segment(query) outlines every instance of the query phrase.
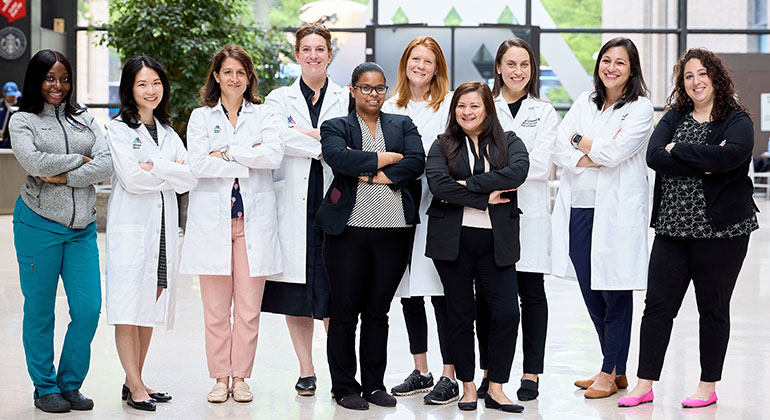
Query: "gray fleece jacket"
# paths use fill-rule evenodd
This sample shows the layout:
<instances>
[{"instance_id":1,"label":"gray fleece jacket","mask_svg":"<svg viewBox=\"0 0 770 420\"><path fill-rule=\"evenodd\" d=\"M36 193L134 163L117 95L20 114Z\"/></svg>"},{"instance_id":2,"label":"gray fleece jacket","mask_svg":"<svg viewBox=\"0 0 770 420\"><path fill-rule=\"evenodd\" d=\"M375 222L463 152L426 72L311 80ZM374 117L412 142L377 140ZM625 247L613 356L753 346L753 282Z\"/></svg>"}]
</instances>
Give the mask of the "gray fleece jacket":
<instances>
[{"instance_id":1,"label":"gray fleece jacket","mask_svg":"<svg viewBox=\"0 0 770 420\"><path fill-rule=\"evenodd\" d=\"M17 160L28 173L25 184L21 187L21 198L30 209L39 215L72 229L83 229L95 220L96 212L95 207L96 193L93 184L107 179L113 171L111 156L104 137L93 117L85 112L75 116L75 122L65 118L63 105L55 106L46 103L41 113L16 112L10 119L10 133L12 140L12 148ZM40 177L55 176L66 172L67 184L50 183L42 181ZM82 155L91 158L90 162L83 164Z\"/></svg>"}]
</instances>

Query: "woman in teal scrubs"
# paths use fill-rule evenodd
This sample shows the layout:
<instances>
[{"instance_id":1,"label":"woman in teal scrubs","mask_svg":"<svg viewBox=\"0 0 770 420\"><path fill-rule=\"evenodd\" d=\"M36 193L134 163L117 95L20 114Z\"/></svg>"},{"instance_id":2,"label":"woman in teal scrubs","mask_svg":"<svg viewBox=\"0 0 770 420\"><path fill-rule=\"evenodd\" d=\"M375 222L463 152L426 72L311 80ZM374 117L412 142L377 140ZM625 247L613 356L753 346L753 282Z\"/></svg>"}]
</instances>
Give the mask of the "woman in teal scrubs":
<instances>
[{"instance_id":1,"label":"woman in teal scrubs","mask_svg":"<svg viewBox=\"0 0 770 420\"><path fill-rule=\"evenodd\" d=\"M26 71L20 110L10 119L10 133L13 140L12 148L18 161L28 174L14 209L13 222L14 240L19 268L21 289L24 296L23 341L28 371L35 388L35 406L46 412L65 412L71 410L91 410L94 402L79 392L89 367L91 342L97 327L101 303L100 277L94 205L97 194L92 184L108 178L112 171L111 157L104 138L94 118L71 103L74 76L70 63L60 52L43 49L32 57ZM70 319L57 370L54 366L54 323L56 293L60 276L67 296Z\"/></svg>"}]
</instances>

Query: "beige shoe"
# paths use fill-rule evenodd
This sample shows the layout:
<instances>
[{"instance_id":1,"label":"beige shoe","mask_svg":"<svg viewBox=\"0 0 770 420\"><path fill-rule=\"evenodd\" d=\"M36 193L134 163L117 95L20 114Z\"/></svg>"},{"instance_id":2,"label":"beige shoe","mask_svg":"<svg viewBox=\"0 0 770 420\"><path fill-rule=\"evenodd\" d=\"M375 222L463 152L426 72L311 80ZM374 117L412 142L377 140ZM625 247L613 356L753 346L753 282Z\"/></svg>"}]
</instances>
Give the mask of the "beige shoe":
<instances>
[{"instance_id":1,"label":"beige shoe","mask_svg":"<svg viewBox=\"0 0 770 420\"><path fill-rule=\"evenodd\" d=\"M230 391L225 383L217 382L208 394L207 398L209 402L214 403L222 403L227 401Z\"/></svg>"},{"instance_id":2,"label":"beige shoe","mask_svg":"<svg viewBox=\"0 0 770 420\"><path fill-rule=\"evenodd\" d=\"M231 391L234 400L238 402L249 402L253 400L253 396L248 385L243 381L238 381L233 384Z\"/></svg>"}]
</instances>

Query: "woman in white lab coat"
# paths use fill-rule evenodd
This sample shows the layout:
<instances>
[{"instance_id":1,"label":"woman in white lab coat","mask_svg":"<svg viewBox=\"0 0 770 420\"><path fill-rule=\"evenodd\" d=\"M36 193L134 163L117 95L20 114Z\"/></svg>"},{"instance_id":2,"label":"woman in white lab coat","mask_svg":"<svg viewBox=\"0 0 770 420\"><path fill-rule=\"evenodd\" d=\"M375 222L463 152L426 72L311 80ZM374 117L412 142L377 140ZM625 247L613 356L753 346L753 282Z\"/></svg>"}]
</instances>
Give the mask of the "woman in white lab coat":
<instances>
[{"instance_id":1,"label":"woman in white lab coat","mask_svg":"<svg viewBox=\"0 0 770 420\"><path fill-rule=\"evenodd\" d=\"M326 72L332 56L331 34L322 24L308 24L297 30L294 55L303 72L292 85L273 90L267 97L265 103L281 121L281 135L284 141L286 154L279 169L273 175L278 211L278 229L284 266L283 274L268 277L262 303L262 311L285 315L288 328L300 366L300 373L295 388L299 395L313 396L317 387L312 355L314 319L321 319L328 328L330 294L321 255L324 231L315 227L314 220L325 191L332 179L332 172L321 160L320 124L329 119L347 115L348 91L333 82Z\"/></svg>"},{"instance_id":2,"label":"woman in white lab coat","mask_svg":"<svg viewBox=\"0 0 770 420\"><path fill-rule=\"evenodd\" d=\"M552 274L561 277L577 275L583 297L597 332L604 357L600 373L589 379L576 381L574 385L586 389L586 398L605 398L628 386L625 371L629 345L633 306L631 291L645 289L647 280L648 185L645 152L653 126L653 107L647 96L637 49L630 39L620 37L609 40L600 50L594 70L594 90L579 95L559 126L554 162L563 168L552 218L553 241Z\"/></svg>"},{"instance_id":3,"label":"woman in white lab coat","mask_svg":"<svg viewBox=\"0 0 770 420\"><path fill-rule=\"evenodd\" d=\"M518 203L521 211L520 226L521 255L516 267L517 290L520 299L523 359L523 373L517 395L519 400L528 401L538 397L539 375L543 372L548 313L548 308L543 276L551 271L551 236L549 178L553 164L553 157L558 125L558 117L552 105L548 102L539 99L538 90L539 69L533 51L527 42L515 36L503 41L497 51L495 61L495 81L493 89L498 118L504 130L515 132L523 141L528 151L530 164L526 181L517 189ZM489 309L483 294L477 297L477 326L482 370L486 369L489 331ZM488 387L486 375L478 391L481 398Z\"/></svg>"},{"instance_id":4,"label":"woman in white lab coat","mask_svg":"<svg viewBox=\"0 0 770 420\"><path fill-rule=\"evenodd\" d=\"M190 193L186 234L182 252L181 273L199 275L206 330L206 352L210 377L217 381L208 396L209 402L225 402L231 393L234 400L241 402L251 401L253 397L244 379L250 377L256 350L261 305L266 276L281 272L283 266L278 237L275 195L271 170L279 168L285 149L279 135L279 122L268 107L258 105L255 68L250 56L240 47L228 44L215 55L200 96L204 106L193 110L187 129L190 169L198 179L198 184Z\"/></svg>"},{"instance_id":5,"label":"woman in white lab coat","mask_svg":"<svg viewBox=\"0 0 770 420\"><path fill-rule=\"evenodd\" d=\"M176 194L186 192L197 184L186 163L187 153L180 138L169 125L170 117L167 108L170 92L168 79L160 64L147 55L130 58L123 67L119 91L121 103L120 115L110 122L107 138L114 167L106 230L106 273L105 278L107 322L115 327L116 347L126 375L121 397L132 407L143 410L155 411L155 402L168 402L170 395L152 390L143 383L142 370L155 324L173 328L178 255L178 215Z\"/></svg>"},{"instance_id":6,"label":"woman in white lab coat","mask_svg":"<svg viewBox=\"0 0 770 420\"><path fill-rule=\"evenodd\" d=\"M442 285L432 260L425 256L427 226L425 222L417 225L410 263L396 293L400 298L408 334L410 351L414 360L414 369L402 383L392 388L393 395L401 396L431 391L423 400L428 404L446 404L459 398L459 389L455 379L454 366L450 359L446 328L446 304ZM413 39L406 47L399 62L397 84L394 96L383 104L382 112L409 116L419 129L424 149L428 151L438 135L445 131L451 99L446 61L439 44L432 37L422 36ZM423 296L430 296L436 320L443 365L442 375L434 387L433 375L429 372L427 360L428 327ZM423 175L419 215L425 215L433 197Z\"/></svg>"}]
</instances>

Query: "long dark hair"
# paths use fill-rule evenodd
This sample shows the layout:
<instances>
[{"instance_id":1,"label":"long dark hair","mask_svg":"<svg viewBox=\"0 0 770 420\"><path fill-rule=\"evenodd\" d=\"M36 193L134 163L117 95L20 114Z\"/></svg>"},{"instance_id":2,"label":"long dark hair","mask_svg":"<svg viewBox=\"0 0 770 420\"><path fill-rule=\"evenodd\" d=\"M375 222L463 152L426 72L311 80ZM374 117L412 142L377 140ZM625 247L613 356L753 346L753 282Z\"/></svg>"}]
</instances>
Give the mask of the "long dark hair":
<instances>
[{"instance_id":1,"label":"long dark hair","mask_svg":"<svg viewBox=\"0 0 770 420\"><path fill-rule=\"evenodd\" d=\"M19 107L19 111L37 114L43 111L45 101L42 94L42 85L49 70L53 67L56 62L62 63L65 67L69 77L70 84L70 88L65 95L62 103L65 116L66 119L75 122L79 122L73 117L84 112L83 110L73 104L71 99L74 88L74 74L69 60L60 52L48 49L44 49L36 53L30 60L26 70L22 93L23 93Z\"/></svg>"},{"instance_id":2,"label":"long dark hair","mask_svg":"<svg viewBox=\"0 0 770 420\"><path fill-rule=\"evenodd\" d=\"M613 106L617 110L627 103L633 102L637 100L639 96L648 97L649 91L643 78L639 55L637 48L633 42L629 39L624 37L616 37L606 42L602 47L597 57L593 74L594 93L592 99L599 110L603 109L607 96L606 88L601 80L599 76L599 68L603 55L611 48L620 46L624 47L629 57L630 65L630 76L626 83L623 94Z\"/></svg>"},{"instance_id":3,"label":"long dark hair","mask_svg":"<svg viewBox=\"0 0 770 420\"><path fill-rule=\"evenodd\" d=\"M355 67L352 73L351 80L351 86L357 85L358 82L363 74L369 72L375 72L380 74L383 76L383 80L385 80L385 75L384 71L381 66L374 62L365 62L360 64ZM348 113L352 112L355 108L355 100L351 94L349 98L349 102Z\"/></svg>"},{"instance_id":4,"label":"long dark hair","mask_svg":"<svg viewBox=\"0 0 770 420\"><path fill-rule=\"evenodd\" d=\"M119 113L123 121L131 128L138 128L140 124L137 105L134 98L133 89L137 74L143 67L147 67L155 71L158 75L163 88L163 95L158 105L153 111L153 115L159 120L161 124L170 125L171 119L167 109L170 95L170 86L167 75L160 64L155 60L148 56L136 56L127 60L123 68L119 88L119 94L121 106Z\"/></svg>"},{"instance_id":5,"label":"long dark hair","mask_svg":"<svg viewBox=\"0 0 770 420\"><path fill-rule=\"evenodd\" d=\"M493 97L497 97L501 94L504 83L502 80L502 76L498 69L502 64L502 56L512 47L516 47L524 49L528 54L530 63L531 75L526 89L528 95L535 98L539 98L538 86L539 82L539 68L533 51L530 45L522 39L516 36L512 36L501 43L497 51L495 59L495 70L493 90L492 91Z\"/></svg>"},{"instance_id":6,"label":"long dark hair","mask_svg":"<svg viewBox=\"0 0 770 420\"><path fill-rule=\"evenodd\" d=\"M212 107L217 105L221 95L221 89L214 76L215 72L219 73L222 65L226 58L231 57L239 61L247 73L247 77L249 81L246 89L243 94L245 100L254 104L260 104L261 100L257 97L258 82L252 58L243 48L234 44L227 44L218 52L214 56L206 78L206 82L200 91L200 104Z\"/></svg>"},{"instance_id":7,"label":"long dark hair","mask_svg":"<svg viewBox=\"0 0 770 420\"><path fill-rule=\"evenodd\" d=\"M486 159L490 162L490 166L495 169L501 169L507 165L507 137L498 119L492 94L487 84L475 81L462 83L454 92L450 108L449 120L445 132L440 135L440 147L447 160L451 175L456 178L460 171L461 161L458 156L467 135L457 122L456 113L456 108L460 98L465 94L475 92L479 94L485 108L486 116L482 130L478 137L478 146Z\"/></svg>"},{"instance_id":8,"label":"long dark hair","mask_svg":"<svg viewBox=\"0 0 770 420\"><path fill-rule=\"evenodd\" d=\"M698 59L705 68L714 90L714 99L710 117L711 121L723 121L727 116L728 112L732 109L749 113L747 108L742 104L736 93L730 70L726 63L717 55L710 51L702 48L695 48L685 51L675 66L672 76L674 87L666 102L667 107L683 112L691 112L694 107L692 99L687 95L684 83L684 70L686 63L692 59Z\"/></svg>"}]
</instances>

